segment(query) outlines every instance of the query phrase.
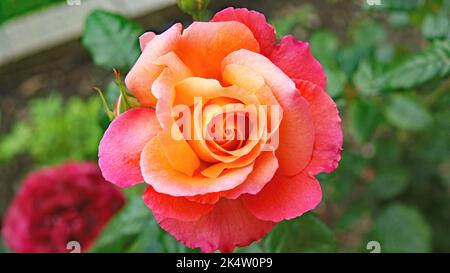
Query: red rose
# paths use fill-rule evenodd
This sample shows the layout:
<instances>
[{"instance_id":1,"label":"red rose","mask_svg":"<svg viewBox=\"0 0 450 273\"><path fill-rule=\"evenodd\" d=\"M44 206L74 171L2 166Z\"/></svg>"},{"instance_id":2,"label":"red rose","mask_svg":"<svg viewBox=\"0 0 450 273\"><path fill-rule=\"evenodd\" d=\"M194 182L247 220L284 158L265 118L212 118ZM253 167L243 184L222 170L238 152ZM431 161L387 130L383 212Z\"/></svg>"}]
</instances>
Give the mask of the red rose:
<instances>
[{"instance_id":1,"label":"red rose","mask_svg":"<svg viewBox=\"0 0 450 273\"><path fill-rule=\"evenodd\" d=\"M22 186L9 208L4 219L2 233L4 241L9 248L16 252L70 252L66 248L68 241L76 241L80 243L82 251L88 249L105 224L124 204L124 198L121 192L109 183L105 182L97 165L93 163L67 163L60 166L48 168L30 174L25 180Z\"/></svg>"}]
</instances>

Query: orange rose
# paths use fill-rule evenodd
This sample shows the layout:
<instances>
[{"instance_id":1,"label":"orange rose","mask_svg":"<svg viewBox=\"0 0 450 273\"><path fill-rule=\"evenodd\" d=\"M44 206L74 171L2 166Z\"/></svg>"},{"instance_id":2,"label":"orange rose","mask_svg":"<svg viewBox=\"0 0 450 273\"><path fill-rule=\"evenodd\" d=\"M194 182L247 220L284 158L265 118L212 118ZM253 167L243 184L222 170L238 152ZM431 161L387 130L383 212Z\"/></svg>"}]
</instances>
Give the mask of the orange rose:
<instances>
[{"instance_id":1,"label":"orange rose","mask_svg":"<svg viewBox=\"0 0 450 273\"><path fill-rule=\"evenodd\" d=\"M162 34L147 33L140 37L142 54L125 79L125 84L142 105L120 115L111 123L99 146L99 164L106 179L119 186L126 187L143 182L149 185L143 196L144 200L161 226L188 247L200 247L202 251L232 251L235 246L245 246L267 234L277 222L296 217L316 207L321 199L321 188L314 176L320 172L329 172L335 169L340 158L342 135L339 116L335 104L325 91L325 75L320 64L312 56L308 44L286 35L276 46L274 30L259 12L229 8L216 14L211 22L195 22L182 32L182 24L176 24Z\"/></svg>"}]
</instances>

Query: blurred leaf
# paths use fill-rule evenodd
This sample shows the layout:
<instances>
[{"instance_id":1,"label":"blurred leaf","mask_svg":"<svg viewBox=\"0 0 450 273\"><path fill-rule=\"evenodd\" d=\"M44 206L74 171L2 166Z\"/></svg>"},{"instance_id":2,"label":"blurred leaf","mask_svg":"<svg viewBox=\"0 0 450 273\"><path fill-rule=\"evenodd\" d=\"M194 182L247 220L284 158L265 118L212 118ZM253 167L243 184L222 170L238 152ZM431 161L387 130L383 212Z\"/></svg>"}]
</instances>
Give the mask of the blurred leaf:
<instances>
[{"instance_id":1,"label":"blurred leaf","mask_svg":"<svg viewBox=\"0 0 450 273\"><path fill-rule=\"evenodd\" d=\"M88 101L84 101L78 97L74 97L64 103L61 96L56 93L46 98L36 99L30 102L30 111L28 120L16 124L13 128L10 134L3 136L0 141L0 159L4 162L10 160L16 156L23 153L30 155L38 165L46 165L59 163L68 160L92 160L97 158L97 151L98 145L102 132L97 122L98 109L100 104L97 98L93 98Z\"/></svg>"},{"instance_id":2,"label":"blurred leaf","mask_svg":"<svg viewBox=\"0 0 450 273\"><path fill-rule=\"evenodd\" d=\"M366 19L358 23L358 24L353 31L353 42L358 45L371 48L379 44L385 40L386 36L386 32L383 26L379 23L370 19Z\"/></svg>"},{"instance_id":3,"label":"blurred leaf","mask_svg":"<svg viewBox=\"0 0 450 273\"><path fill-rule=\"evenodd\" d=\"M331 69L327 67L324 67L325 72L327 76L327 93L333 98L339 97L343 94L344 88L347 81L347 79L346 74L337 68L335 69Z\"/></svg>"},{"instance_id":4,"label":"blurred leaf","mask_svg":"<svg viewBox=\"0 0 450 273\"><path fill-rule=\"evenodd\" d=\"M59 2L63 2L68 0L37 0L29 1L7 0L0 0L0 26L4 22L16 17L25 15L26 14L37 10L47 8L45 7L50 6Z\"/></svg>"},{"instance_id":5,"label":"blurred leaf","mask_svg":"<svg viewBox=\"0 0 450 273\"><path fill-rule=\"evenodd\" d=\"M370 19L365 19L357 24L351 32L352 36L352 43L338 51L337 57L338 63L344 72L350 77L359 66L360 62L373 55L375 49L381 45L383 45L386 37L386 31L382 25Z\"/></svg>"},{"instance_id":6,"label":"blurred leaf","mask_svg":"<svg viewBox=\"0 0 450 273\"><path fill-rule=\"evenodd\" d=\"M431 233L431 228L417 209L400 204L393 204L388 207L376 218L373 231L367 240L377 240L381 245L381 252L426 252L430 251Z\"/></svg>"},{"instance_id":7,"label":"blurred leaf","mask_svg":"<svg viewBox=\"0 0 450 273\"><path fill-rule=\"evenodd\" d=\"M430 40L442 38L450 38L450 22L448 16L444 16L443 14L428 14L423 21L422 30L424 37Z\"/></svg>"},{"instance_id":8,"label":"blurred leaf","mask_svg":"<svg viewBox=\"0 0 450 273\"><path fill-rule=\"evenodd\" d=\"M355 139L359 144L364 143L370 139L380 121L380 112L377 105L375 105L371 100L365 101L358 99L351 104L349 111L349 115L350 131Z\"/></svg>"},{"instance_id":9,"label":"blurred leaf","mask_svg":"<svg viewBox=\"0 0 450 273\"><path fill-rule=\"evenodd\" d=\"M264 239L264 243L268 252L331 252L336 250L336 242L333 232L329 229L325 223L315 216L311 214L307 214L289 221L284 221L278 224L266 239Z\"/></svg>"},{"instance_id":10,"label":"blurred leaf","mask_svg":"<svg viewBox=\"0 0 450 273\"><path fill-rule=\"evenodd\" d=\"M280 38L293 32L295 28L300 27L306 28L312 26L313 22L317 20L317 13L314 6L309 4L304 4L294 9L286 16L282 18L273 20L272 23L276 30L276 34L278 38Z\"/></svg>"},{"instance_id":11,"label":"blurred leaf","mask_svg":"<svg viewBox=\"0 0 450 273\"><path fill-rule=\"evenodd\" d=\"M152 217L151 219L147 219L144 224L141 231L137 234L136 238L132 244L124 251L134 253L151 253L162 252L164 249L161 241L159 240L158 235L166 231L162 231ZM169 236L171 235L166 235Z\"/></svg>"},{"instance_id":12,"label":"blurred leaf","mask_svg":"<svg viewBox=\"0 0 450 273\"><path fill-rule=\"evenodd\" d=\"M128 69L134 64L140 54L140 50L138 38L143 31L142 27L117 14L99 10L95 10L89 15L86 20L82 41L83 45L90 52L95 64L107 69L117 68L120 69Z\"/></svg>"},{"instance_id":13,"label":"blurred leaf","mask_svg":"<svg viewBox=\"0 0 450 273\"><path fill-rule=\"evenodd\" d=\"M339 42L337 36L333 33L329 31L318 31L313 34L310 42L311 44L311 49L314 56L322 65L324 69L327 76L327 92L331 97L335 98L341 96L343 92L347 79L345 73L338 68L336 64L336 55L339 46Z\"/></svg>"},{"instance_id":14,"label":"blurred leaf","mask_svg":"<svg viewBox=\"0 0 450 273\"><path fill-rule=\"evenodd\" d=\"M32 131L30 127L26 123L22 122L17 122L14 126L11 132L8 134L0 137L0 163L5 163L11 160L18 155L26 152L30 144L29 142L32 136Z\"/></svg>"},{"instance_id":15,"label":"blurred leaf","mask_svg":"<svg viewBox=\"0 0 450 273\"><path fill-rule=\"evenodd\" d=\"M365 215L369 215L371 211L371 208L368 202L364 199L365 200L360 200L356 202L351 203L340 218L337 220L336 225L336 229L341 232L350 229L360 221L362 220Z\"/></svg>"},{"instance_id":16,"label":"blurred leaf","mask_svg":"<svg viewBox=\"0 0 450 273\"><path fill-rule=\"evenodd\" d=\"M158 224L155 220L149 208L145 205L141 196L146 185L138 185L124 190L127 200L126 206L108 223L106 227L97 239L94 246L89 250L92 252L136 252L142 253L157 252L191 252L195 251L188 248L174 238L168 233L160 228Z\"/></svg>"},{"instance_id":17,"label":"blurred leaf","mask_svg":"<svg viewBox=\"0 0 450 273\"><path fill-rule=\"evenodd\" d=\"M357 68L361 60L367 57L370 53L370 49L365 47L361 47L356 45L352 45L345 47L340 50L337 55L337 61L340 67L347 75L350 79L352 75Z\"/></svg>"},{"instance_id":18,"label":"blurred leaf","mask_svg":"<svg viewBox=\"0 0 450 273\"><path fill-rule=\"evenodd\" d=\"M386 90L401 89L406 89L414 87L434 79L445 78L450 74L450 40L444 41L436 41L433 46L432 46L418 54L413 55L404 61L403 63L387 72L376 81L376 87Z\"/></svg>"},{"instance_id":19,"label":"blurred leaf","mask_svg":"<svg viewBox=\"0 0 450 273\"><path fill-rule=\"evenodd\" d=\"M403 28L409 26L410 22L410 17L408 13L403 11L400 11L396 12L391 12L389 15L389 22L393 27L398 28Z\"/></svg>"},{"instance_id":20,"label":"blurred leaf","mask_svg":"<svg viewBox=\"0 0 450 273\"><path fill-rule=\"evenodd\" d=\"M400 160L402 153L402 146L399 144L397 139L391 135L388 135L382 138L378 138L375 144L375 159L378 164L377 166L390 166Z\"/></svg>"},{"instance_id":21,"label":"blurred leaf","mask_svg":"<svg viewBox=\"0 0 450 273\"><path fill-rule=\"evenodd\" d=\"M375 60L379 62L381 64L389 64L394 58L395 52L395 48L390 44L386 42L382 44L377 46L375 50Z\"/></svg>"},{"instance_id":22,"label":"blurred leaf","mask_svg":"<svg viewBox=\"0 0 450 273\"><path fill-rule=\"evenodd\" d=\"M424 106L416 99L407 95L397 94L390 96L390 98L387 106L385 109L385 115L387 119L392 125L401 129L410 130L412 131L424 129L426 127L430 124L432 120L432 116Z\"/></svg>"},{"instance_id":23,"label":"blurred leaf","mask_svg":"<svg viewBox=\"0 0 450 273\"><path fill-rule=\"evenodd\" d=\"M323 197L326 202L329 200L337 203L342 202L348 199L354 189L355 184L362 175L368 164L368 160L363 157L361 153L352 152L351 150L347 150L346 152L342 153L342 157L339 163L338 169L329 174L323 173L318 175L318 179L321 183L324 192Z\"/></svg>"},{"instance_id":24,"label":"blurred leaf","mask_svg":"<svg viewBox=\"0 0 450 273\"><path fill-rule=\"evenodd\" d=\"M316 31L313 35L310 40L311 50L314 56L321 64L326 66L333 67L335 62L336 55L339 45L339 41L337 37L333 32L327 31Z\"/></svg>"},{"instance_id":25,"label":"blurred leaf","mask_svg":"<svg viewBox=\"0 0 450 273\"><path fill-rule=\"evenodd\" d=\"M94 246L91 248L91 252L124 252L131 248L135 251L141 251L136 246L136 239L139 238L145 229L151 229L146 225L150 225L154 220L149 209L148 209L139 195L128 200L125 207L111 220L96 241ZM157 240L157 234L153 234L154 238L146 238L151 240L152 239ZM141 246L145 245L146 242L140 242ZM145 246L147 247L151 242Z\"/></svg>"},{"instance_id":26,"label":"blurred leaf","mask_svg":"<svg viewBox=\"0 0 450 273\"><path fill-rule=\"evenodd\" d=\"M368 61L364 61L359 64L358 68L354 74L352 79L355 86L358 90L360 94L367 95L376 95L378 92L373 83L375 78L376 78L376 73Z\"/></svg>"},{"instance_id":27,"label":"blurred leaf","mask_svg":"<svg viewBox=\"0 0 450 273\"><path fill-rule=\"evenodd\" d=\"M389 199L394 197L401 193L405 189L408 184L409 180L408 172L400 166L391 166L386 168L377 168L374 179L370 185L370 192L375 196L381 199Z\"/></svg>"},{"instance_id":28,"label":"blurred leaf","mask_svg":"<svg viewBox=\"0 0 450 273\"><path fill-rule=\"evenodd\" d=\"M259 242L255 242L246 247L239 247L235 249L234 253L262 253L264 252L261 246L261 243Z\"/></svg>"}]
</instances>

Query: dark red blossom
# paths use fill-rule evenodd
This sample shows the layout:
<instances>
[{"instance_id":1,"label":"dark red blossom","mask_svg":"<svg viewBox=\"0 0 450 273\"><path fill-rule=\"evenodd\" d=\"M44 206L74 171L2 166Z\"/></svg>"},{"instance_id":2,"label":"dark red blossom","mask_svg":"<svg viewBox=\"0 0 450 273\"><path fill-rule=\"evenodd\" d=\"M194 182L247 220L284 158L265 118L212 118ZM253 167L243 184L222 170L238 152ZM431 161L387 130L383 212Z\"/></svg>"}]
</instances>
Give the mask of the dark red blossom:
<instances>
[{"instance_id":1,"label":"dark red blossom","mask_svg":"<svg viewBox=\"0 0 450 273\"><path fill-rule=\"evenodd\" d=\"M22 184L21 188L12 202L3 221L2 235L6 245L14 252L68 252L66 246L69 241L79 241L82 250L87 250L106 223L124 204L124 198L122 194L116 187L105 181L97 165L93 163L75 163L71 162L59 166L43 169L29 175Z\"/></svg>"}]
</instances>

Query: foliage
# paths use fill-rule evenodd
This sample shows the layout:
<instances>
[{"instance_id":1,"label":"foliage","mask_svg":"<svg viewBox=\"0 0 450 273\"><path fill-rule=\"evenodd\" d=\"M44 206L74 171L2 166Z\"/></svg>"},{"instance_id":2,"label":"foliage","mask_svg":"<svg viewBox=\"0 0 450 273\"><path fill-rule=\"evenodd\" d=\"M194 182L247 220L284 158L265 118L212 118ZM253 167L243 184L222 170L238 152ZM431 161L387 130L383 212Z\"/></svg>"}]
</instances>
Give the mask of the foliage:
<instances>
[{"instance_id":1,"label":"foliage","mask_svg":"<svg viewBox=\"0 0 450 273\"><path fill-rule=\"evenodd\" d=\"M336 251L336 243L335 236L331 229L322 221L318 218L311 214L307 214L288 222L286 221L277 225L267 238L264 239L265 250L269 252L332 252Z\"/></svg>"},{"instance_id":2,"label":"foliage","mask_svg":"<svg viewBox=\"0 0 450 273\"><path fill-rule=\"evenodd\" d=\"M98 115L100 106L98 98L95 98L85 101L78 97L71 98L68 102L64 103L62 97L55 93L46 98L32 100L29 104L29 115L28 120L15 124L10 133L0 136L0 163L6 163L21 154L27 154L34 160L37 165L44 165L55 164L67 160L96 160L97 148L102 132L98 124Z\"/></svg>"},{"instance_id":3,"label":"foliage","mask_svg":"<svg viewBox=\"0 0 450 273\"><path fill-rule=\"evenodd\" d=\"M151 213L144 203L140 195L144 188L139 186L125 190L127 197L127 205L123 208L121 212L114 217L107 226L90 251L94 252L184 252L191 251L162 230L156 222Z\"/></svg>"},{"instance_id":4,"label":"foliage","mask_svg":"<svg viewBox=\"0 0 450 273\"><path fill-rule=\"evenodd\" d=\"M52 4L62 2L67 0L35 0L31 1L11 0L2 0L0 3L0 26L4 22L13 18L30 12L39 9L41 9Z\"/></svg>"},{"instance_id":5,"label":"foliage","mask_svg":"<svg viewBox=\"0 0 450 273\"><path fill-rule=\"evenodd\" d=\"M369 238L378 240L383 248L382 251L387 252L426 252L430 250L431 235L429 226L417 210L400 204L392 204L385 209L381 214L376 217L372 236Z\"/></svg>"},{"instance_id":6,"label":"foliage","mask_svg":"<svg viewBox=\"0 0 450 273\"><path fill-rule=\"evenodd\" d=\"M389 16L402 14L403 22L391 20L387 24L377 20L366 18L355 24L353 30L349 30L350 42L343 43L333 37L327 29L313 35L311 39L313 52L322 52L316 55L325 67L333 67L334 73L340 69L347 75L348 81L343 91L336 94L332 89L330 94L340 102L340 111L344 121L343 126L345 138L343 158L337 171L320 177L325 192L323 206L326 213L321 216L337 233L339 251L366 251L366 243L374 240L380 243L382 252L413 252L446 251L450 249L448 233L443 231L450 220L445 215L448 208L450 144L448 134L450 119L448 107L449 103L450 46L448 16L444 16L446 1L384 1L380 7L365 7L365 15L370 17L373 12L381 12ZM392 41L386 38L406 28L420 35L420 46L407 47L402 41ZM325 40L331 41L324 45Z\"/></svg>"},{"instance_id":7,"label":"foliage","mask_svg":"<svg viewBox=\"0 0 450 273\"><path fill-rule=\"evenodd\" d=\"M93 57L94 63L106 69L118 68L119 69L129 69L136 61L140 53L138 38L143 31L142 27L129 21L124 16L104 11L98 10L93 12L87 17L82 41L83 45L87 48Z\"/></svg>"}]
</instances>

